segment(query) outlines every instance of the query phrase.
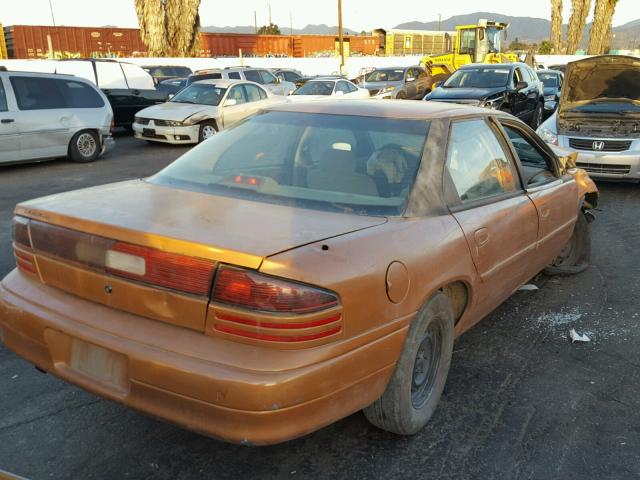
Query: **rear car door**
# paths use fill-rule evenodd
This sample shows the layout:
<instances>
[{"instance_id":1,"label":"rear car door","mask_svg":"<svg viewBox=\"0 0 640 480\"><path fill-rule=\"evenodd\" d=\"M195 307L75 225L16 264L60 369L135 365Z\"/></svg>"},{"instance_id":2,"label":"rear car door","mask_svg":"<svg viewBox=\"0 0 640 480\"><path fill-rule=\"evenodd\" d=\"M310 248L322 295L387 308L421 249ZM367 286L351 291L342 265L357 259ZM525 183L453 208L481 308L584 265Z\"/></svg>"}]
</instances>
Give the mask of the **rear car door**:
<instances>
[{"instance_id":1,"label":"rear car door","mask_svg":"<svg viewBox=\"0 0 640 480\"><path fill-rule=\"evenodd\" d=\"M11 92L11 87L6 77L0 76L0 163L5 162L12 162L20 160L20 146L19 135L16 122L16 108L15 101Z\"/></svg>"},{"instance_id":2,"label":"rear car door","mask_svg":"<svg viewBox=\"0 0 640 480\"><path fill-rule=\"evenodd\" d=\"M66 156L71 129L71 117L73 113L67 107L65 94L61 89L57 79L41 76L15 75L11 74L9 78L16 100L18 109L15 113L15 119L16 127L20 135L20 143L21 159L31 159Z\"/></svg>"},{"instance_id":3,"label":"rear car door","mask_svg":"<svg viewBox=\"0 0 640 480\"><path fill-rule=\"evenodd\" d=\"M522 177L528 195L537 209L539 218L539 224L536 261L541 268L549 264L567 242L572 234L579 206L575 203L578 196L578 187L572 175L560 176L554 155L547 151L544 145L529 129L517 122L505 119L500 121L513 151L519 160Z\"/></svg>"},{"instance_id":4,"label":"rear car door","mask_svg":"<svg viewBox=\"0 0 640 480\"><path fill-rule=\"evenodd\" d=\"M490 305L500 301L537 272L531 264L538 236L538 216L535 206L524 190L518 176L517 169L499 130L485 118L455 121L451 124L444 181L445 195L451 211L463 231L479 277L486 286L483 290Z\"/></svg>"}]
</instances>

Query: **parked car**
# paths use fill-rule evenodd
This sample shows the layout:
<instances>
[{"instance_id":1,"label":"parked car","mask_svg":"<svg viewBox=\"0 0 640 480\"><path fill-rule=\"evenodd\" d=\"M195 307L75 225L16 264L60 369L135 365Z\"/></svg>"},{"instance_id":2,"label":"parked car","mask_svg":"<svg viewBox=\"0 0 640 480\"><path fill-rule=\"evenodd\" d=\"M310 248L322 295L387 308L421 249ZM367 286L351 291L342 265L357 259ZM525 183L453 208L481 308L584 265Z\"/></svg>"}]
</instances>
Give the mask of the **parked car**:
<instances>
[{"instance_id":1,"label":"parked car","mask_svg":"<svg viewBox=\"0 0 640 480\"><path fill-rule=\"evenodd\" d=\"M259 85L252 82L233 80L207 80L194 83L183 89L166 103L152 106L137 113L133 127L136 138L157 142L180 144L199 143L264 108L284 100L272 95Z\"/></svg>"},{"instance_id":2,"label":"parked car","mask_svg":"<svg viewBox=\"0 0 640 480\"><path fill-rule=\"evenodd\" d=\"M113 110L115 126L120 127L131 128L136 112L146 107L166 101L167 93L157 90L153 78L138 65L109 59L86 59L82 60L66 60L58 62L55 71L57 73L69 74L89 80L100 88L108 99Z\"/></svg>"},{"instance_id":3,"label":"parked car","mask_svg":"<svg viewBox=\"0 0 640 480\"><path fill-rule=\"evenodd\" d=\"M67 157L76 162L91 162L115 144L110 132L113 118L113 112L105 95L91 83L84 79L65 75L11 71L4 69L0 74L0 163L17 163L61 157Z\"/></svg>"},{"instance_id":4,"label":"parked car","mask_svg":"<svg viewBox=\"0 0 640 480\"><path fill-rule=\"evenodd\" d=\"M190 68L185 66L165 65L150 65L141 67L152 76L156 84L158 84L166 80L178 78L186 78L194 72Z\"/></svg>"},{"instance_id":5,"label":"parked car","mask_svg":"<svg viewBox=\"0 0 640 480\"><path fill-rule=\"evenodd\" d=\"M310 80L293 92L290 99L296 101L300 100L304 101L312 99L328 99L326 98L355 99L370 98L369 90L357 86L348 80L329 78L320 78L316 80Z\"/></svg>"},{"instance_id":6,"label":"parked car","mask_svg":"<svg viewBox=\"0 0 640 480\"><path fill-rule=\"evenodd\" d=\"M529 124L533 128L537 128L542 121L544 109L544 94L543 85L534 71L524 63L511 63L509 64L468 64L458 69L443 83L426 96L424 100L440 102L458 103L501 110L510 113Z\"/></svg>"},{"instance_id":7,"label":"parked car","mask_svg":"<svg viewBox=\"0 0 640 480\"><path fill-rule=\"evenodd\" d=\"M564 74L566 74L567 64L555 64L553 65L549 65L547 68L550 70L559 71L563 73Z\"/></svg>"},{"instance_id":8,"label":"parked car","mask_svg":"<svg viewBox=\"0 0 640 480\"><path fill-rule=\"evenodd\" d=\"M536 134L516 118L495 110L421 102L358 101L281 103L207 140L152 177L61 194L21 203L15 209L13 245L18 267L0 283L0 328L5 346L39 368L97 394L211 436L248 445L276 443L304 435L361 409L373 424L397 434L415 434L426 424L438 404L451 362L454 338L473 326L550 263L558 274L577 271L589 262L589 210L597 204L597 189L584 171L573 168L569 158L558 158Z\"/></svg>"},{"instance_id":9,"label":"parked car","mask_svg":"<svg viewBox=\"0 0 640 480\"><path fill-rule=\"evenodd\" d=\"M254 68L248 67L228 67L224 69L214 69L197 71L187 79L187 85L197 81L208 79L219 79L242 80L250 81L260 84L272 93L276 95L287 96L295 90L295 84L287 81L282 81L267 69Z\"/></svg>"},{"instance_id":10,"label":"parked car","mask_svg":"<svg viewBox=\"0 0 640 480\"><path fill-rule=\"evenodd\" d=\"M162 91L164 93L168 96L174 95L184 88L187 84L187 77L183 78L177 78L161 81L156 87L158 91Z\"/></svg>"},{"instance_id":11,"label":"parked car","mask_svg":"<svg viewBox=\"0 0 640 480\"><path fill-rule=\"evenodd\" d=\"M276 77L277 77L282 81L290 82L297 86L298 82L304 77L300 71L293 69L274 69L272 71Z\"/></svg>"},{"instance_id":12,"label":"parked car","mask_svg":"<svg viewBox=\"0 0 640 480\"><path fill-rule=\"evenodd\" d=\"M548 118L556 109L558 104L564 78L563 72L551 70L540 70L536 72L539 79L543 82L544 100L544 119Z\"/></svg>"},{"instance_id":13,"label":"parked car","mask_svg":"<svg viewBox=\"0 0 640 480\"><path fill-rule=\"evenodd\" d=\"M376 69L364 76L364 80L360 84L360 86L369 90L372 98L383 99L422 99L432 88L432 79L428 72L421 66L412 66L410 67L384 68Z\"/></svg>"},{"instance_id":14,"label":"parked car","mask_svg":"<svg viewBox=\"0 0 640 480\"><path fill-rule=\"evenodd\" d=\"M548 143L572 150L578 154L577 164L595 178L640 180L640 88L640 62L639 58L616 55L607 55L588 58L568 64L558 109L538 130L539 135Z\"/></svg>"}]
</instances>

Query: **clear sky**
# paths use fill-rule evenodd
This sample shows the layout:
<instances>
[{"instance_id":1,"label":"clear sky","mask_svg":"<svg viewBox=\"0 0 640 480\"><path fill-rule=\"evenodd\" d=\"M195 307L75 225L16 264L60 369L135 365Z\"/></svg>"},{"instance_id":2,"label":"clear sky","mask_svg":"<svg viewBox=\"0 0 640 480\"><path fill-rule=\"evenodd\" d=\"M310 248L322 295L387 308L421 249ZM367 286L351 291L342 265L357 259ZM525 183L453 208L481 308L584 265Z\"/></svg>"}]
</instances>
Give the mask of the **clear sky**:
<instances>
[{"instance_id":1,"label":"clear sky","mask_svg":"<svg viewBox=\"0 0 640 480\"><path fill-rule=\"evenodd\" d=\"M344 26L356 30L369 30L379 27L389 28L406 21L437 21L439 12L443 19L455 15L478 11L500 12L507 15L550 18L550 0L446 0L442 1L428 0L343 0ZM301 28L308 24L337 24L337 0L202 0L200 9L201 21L203 26L252 25L254 12L257 12L259 26L268 22L268 4L271 4L273 22L283 27L288 27L291 13L294 28ZM51 0L57 25L90 26L114 25L121 27L137 27L137 20L133 0ZM19 24L50 25L52 21L48 0L0 0L0 23L7 25ZM613 24L618 25L640 18L640 0L619 0ZM569 17L571 0L565 0L565 24Z\"/></svg>"}]
</instances>

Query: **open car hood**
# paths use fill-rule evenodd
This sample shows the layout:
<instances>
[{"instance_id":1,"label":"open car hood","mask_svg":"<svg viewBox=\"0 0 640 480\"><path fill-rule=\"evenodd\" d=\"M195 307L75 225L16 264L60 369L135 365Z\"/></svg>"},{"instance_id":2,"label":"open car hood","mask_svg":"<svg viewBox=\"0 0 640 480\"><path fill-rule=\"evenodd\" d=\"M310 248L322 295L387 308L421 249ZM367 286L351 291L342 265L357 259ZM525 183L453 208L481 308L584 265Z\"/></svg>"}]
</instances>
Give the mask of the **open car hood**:
<instances>
[{"instance_id":1,"label":"open car hood","mask_svg":"<svg viewBox=\"0 0 640 480\"><path fill-rule=\"evenodd\" d=\"M610 98L618 101L622 99L640 105L640 58L615 55L603 55L572 62L568 64L562 89L558 113L561 117L570 109L590 103L594 100Z\"/></svg>"}]
</instances>

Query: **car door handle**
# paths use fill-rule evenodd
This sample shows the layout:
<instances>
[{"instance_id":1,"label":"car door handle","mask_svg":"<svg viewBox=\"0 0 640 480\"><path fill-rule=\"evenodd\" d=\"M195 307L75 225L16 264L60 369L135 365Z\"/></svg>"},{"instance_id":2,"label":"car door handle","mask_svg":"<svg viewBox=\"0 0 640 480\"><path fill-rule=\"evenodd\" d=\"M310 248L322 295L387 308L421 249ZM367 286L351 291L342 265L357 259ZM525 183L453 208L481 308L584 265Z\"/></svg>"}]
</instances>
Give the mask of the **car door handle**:
<instances>
[{"instance_id":1,"label":"car door handle","mask_svg":"<svg viewBox=\"0 0 640 480\"><path fill-rule=\"evenodd\" d=\"M6 118L0 120L0 123L5 124L13 123L15 121L14 119Z\"/></svg>"},{"instance_id":2,"label":"car door handle","mask_svg":"<svg viewBox=\"0 0 640 480\"><path fill-rule=\"evenodd\" d=\"M484 246L489 241L490 237L489 230L486 228L479 228L474 234L474 236L476 244L480 247Z\"/></svg>"}]
</instances>

